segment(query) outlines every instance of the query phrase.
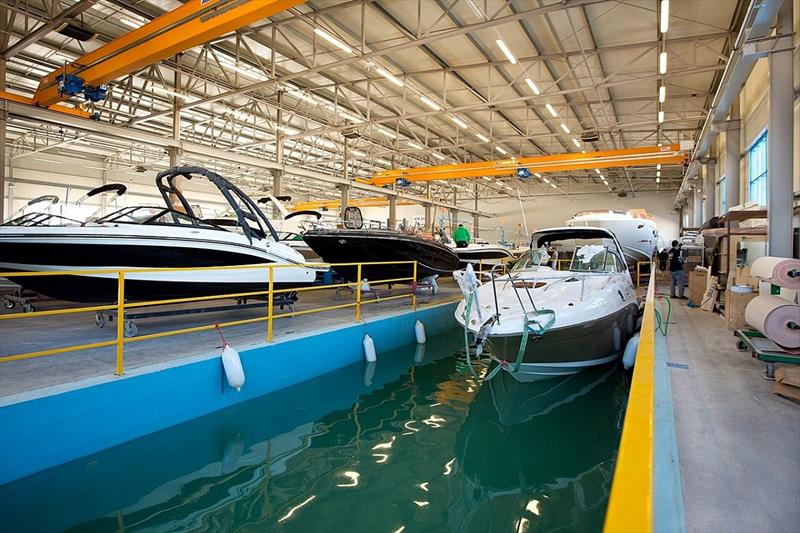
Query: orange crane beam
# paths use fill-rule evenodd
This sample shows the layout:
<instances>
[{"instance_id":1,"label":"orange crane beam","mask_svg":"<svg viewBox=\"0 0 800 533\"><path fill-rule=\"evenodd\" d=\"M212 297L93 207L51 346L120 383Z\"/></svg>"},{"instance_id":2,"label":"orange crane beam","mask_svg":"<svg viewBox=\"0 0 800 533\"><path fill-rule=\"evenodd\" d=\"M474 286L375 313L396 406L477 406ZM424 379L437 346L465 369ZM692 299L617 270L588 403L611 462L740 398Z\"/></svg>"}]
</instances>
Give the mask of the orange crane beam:
<instances>
[{"instance_id":1,"label":"orange crane beam","mask_svg":"<svg viewBox=\"0 0 800 533\"><path fill-rule=\"evenodd\" d=\"M321 210L325 209L332 210L338 210L341 206L341 200L314 200L296 203L292 206L292 210L296 211L303 210ZM365 207L385 207L389 205L388 199L381 197L366 197L368 198L349 199L348 206ZM413 202L405 200L398 200L396 205L418 205Z\"/></svg>"},{"instance_id":2,"label":"orange crane beam","mask_svg":"<svg viewBox=\"0 0 800 533\"><path fill-rule=\"evenodd\" d=\"M304 0L190 0L181 6L83 56L42 78L33 99L35 104L41 107L48 107L69 98L59 90L58 78L62 75L78 76L86 87L98 87L120 77L258 21L299 4Z\"/></svg>"},{"instance_id":3,"label":"orange crane beam","mask_svg":"<svg viewBox=\"0 0 800 533\"><path fill-rule=\"evenodd\" d=\"M60 112L77 116L83 118L90 118L92 114L78 108L73 108L57 104L55 105L48 106L49 109ZM33 105L33 99L31 98L4 91L0 91L0 99L29 105Z\"/></svg>"},{"instance_id":4,"label":"orange crane beam","mask_svg":"<svg viewBox=\"0 0 800 533\"><path fill-rule=\"evenodd\" d=\"M526 168L532 172L538 173L607 168L682 164L686 157L679 144L656 147L646 147L599 151L587 153L570 153L542 156L485 161L413 168L405 168L382 171L373 175L368 183L378 186L391 184L401 178L411 182L482 177L487 176L507 176L514 175L519 167Z\"/></svg>"}]
</instances>

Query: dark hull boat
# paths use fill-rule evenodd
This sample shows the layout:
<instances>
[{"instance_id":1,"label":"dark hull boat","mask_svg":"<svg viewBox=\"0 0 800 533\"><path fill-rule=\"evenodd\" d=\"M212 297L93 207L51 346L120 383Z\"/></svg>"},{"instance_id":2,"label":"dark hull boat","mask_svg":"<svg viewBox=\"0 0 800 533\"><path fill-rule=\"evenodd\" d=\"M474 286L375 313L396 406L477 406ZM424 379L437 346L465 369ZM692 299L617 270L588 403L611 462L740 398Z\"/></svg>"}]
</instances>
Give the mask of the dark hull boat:
<instances>
[{"instance_id":1,"label":"dark hull boat","mask_svg":"<svg viewBox=\"0 0 800 533\"><path fill-rule=\"evenodd\" d=\"M326 230L321 229L308 231L302 236L307 244L327 263L418 261L416 280L420 280L433 276L448 276L458 268L459 259L451 249L434 241L425 240L396 231L388 230L354 230L348 229ZM385 264L362 266L361 278L376 282L386 279L408 278L412 276L413 268L412 264ZM342 266L333 268L340 275L349 281L357 281L357 270L355 266Z\"/></svg>"},{"instance_id":2,"label":"dark hull boat","mask_svg":"<svg viewBox=\"0 0 800 533\"><path fill-rule=\"evenodd\" d=\"M141 272L125 273L125 295L127 301L137 301L262 291L268 290L267 264L297 265L273 270L275 289L298 287L314 283L317 270L302 266L304 259L301 254L278 242L278 236L258 207L240 190L219 175L198 167L176 167L158 175L156 182L167 206L163 208L139 206L124 208L94 222L70 226L24 226L0 225L0 272L52 272L78 270L89 271L84 274L64 276L6 276L24 288L53 298L86 303L117 301L117 273L106 271L120 269L152 269ZM178 175L191 179L192 175L206 176L235 208L237 225L228 229L195 217L190 205L172 182ZM183 207L183 212L173 209L171 197L177 197ZM158 269L224 267L207 270L160 270ZM246 265L263 265L264 268L234 268Z\"/></svg>"}]
</instances>

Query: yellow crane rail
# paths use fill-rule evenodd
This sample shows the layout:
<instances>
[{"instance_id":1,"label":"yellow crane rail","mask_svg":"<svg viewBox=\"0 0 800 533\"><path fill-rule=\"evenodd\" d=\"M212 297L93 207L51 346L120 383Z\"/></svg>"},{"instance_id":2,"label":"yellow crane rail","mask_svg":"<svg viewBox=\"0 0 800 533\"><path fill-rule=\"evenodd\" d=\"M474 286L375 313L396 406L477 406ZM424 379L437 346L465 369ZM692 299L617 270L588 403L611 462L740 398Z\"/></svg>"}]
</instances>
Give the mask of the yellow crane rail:
<instances>
[{"instance_id":1,"label":"yellow crane rail","mask_svg":"<svg viewBox=\"0 0 800 533\"><path fill-rule=\"evenodd\" d=\"M451 179L474 178L486 176L507 176L514 175L519 167L523 167L538 173L598 169L604 168L684 164L686 156L679 144L661 146L643 147L580 153L568 153L543 156L504 159L413 168L404 168L381 171L373 175L368 183L378 186L390 184L401 178L412 182Z\"/></svg>"},{"instance_id":2,"label":"yellow crane rail","mask_svg":"<svg viewBox=\"0 0 800 533\"><path fill-rule=\"evenodd\" d=\"M253 23L299 4L304 0L191 0L177 8L83 56L42 78L33 99L34 104L43 107L48 107L66 99L68 95L60 93L58 85L58 76L63 75L79 76L86 87L98 87L120 77Z\"/></svg>"}]
</instances>

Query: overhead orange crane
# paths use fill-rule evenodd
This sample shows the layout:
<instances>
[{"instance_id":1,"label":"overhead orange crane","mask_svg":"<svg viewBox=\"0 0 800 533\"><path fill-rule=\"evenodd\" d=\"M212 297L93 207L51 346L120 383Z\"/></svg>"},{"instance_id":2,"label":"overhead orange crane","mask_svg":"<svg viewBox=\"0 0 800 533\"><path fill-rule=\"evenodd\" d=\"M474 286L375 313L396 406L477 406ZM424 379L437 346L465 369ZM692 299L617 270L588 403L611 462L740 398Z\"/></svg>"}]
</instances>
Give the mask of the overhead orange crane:
<instances>
[{"instance_id":1,"label":"overhead orange crane","mask_svg":"<svg viewBox=\"0 0 800 533\"><path fill-rule=\"evenodd\" d=\"M684 162L686 155L679 144L671 145L610 150L582 153L569 153L535 157L513 158L498 160L451 164L426 167L396 169L381 171L373 175L368 183L378 186L389 185L401 179L411 182L515 175L520 168L539 173L608 168L664 165L678 165Z\"/></svg>"},{"instance_id":2,"label":"overhead orange crane","mask_svg":"<svg viewBox=\"0 0 800 533\"><path fill-rule=\"evenodd\" d=\"M301 3L304 0L190 0L181 6L83 56L42 78L32 101L36 106L49 107L79 93L100 98L103 92L96 90L108 82L250 24Z\"/></svg>"}]
</instances>

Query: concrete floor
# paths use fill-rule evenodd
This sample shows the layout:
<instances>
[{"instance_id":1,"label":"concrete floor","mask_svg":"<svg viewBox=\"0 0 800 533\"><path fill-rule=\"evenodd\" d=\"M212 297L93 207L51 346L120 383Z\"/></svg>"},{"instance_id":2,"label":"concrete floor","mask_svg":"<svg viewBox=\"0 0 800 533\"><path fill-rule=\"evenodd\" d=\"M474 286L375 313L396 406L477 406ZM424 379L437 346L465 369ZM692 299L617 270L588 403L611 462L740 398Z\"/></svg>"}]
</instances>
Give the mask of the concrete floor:
<instances>
[{"instance_id":1,"label":"concrete floor","mask_svg":"<svg viewBox=\"0 0 800 533\"><path fill-rule=\"evenodd\" d=\"M116 347L110 346L24 360L0 363L0 397L62 385L88 378L112 376L115 369ZM71 315L0 320L0 357L39 350L116 339L116 321L101 329L95 326L94 313L80 313ZM130 343L125 346L125 373L150 365L219 352L221 344L217 331L210 330ZM352 307L274 320L274 341L307 334L314 331L353 324L355 309ZM203 325L258 317L266 314L265 306L261 308L137 320L138 335ZM238 349L265 343L267 323L263 321L223 329L226 340ZM365 293L361 313L366 323L378 317L410 309L410 297L383 301ZM342 292L340 301L335 299L335 289L302 293L295 307L296 311L354 302L354 294ZM419 306L454 301L462 294L452 279L440 281L439 293L434 297L428 289L419 288L417 300ZM53 301L36 304L36 311L42 311L71 305ZM388 296L409 292L409 286L395 286ZM276 315L287 312L276 307L274 311ZM386 287L375 287L385 292ZM225 306L233 301L222 301Z\"/></svg>"},{"instance_id":2,"label":"concrete floor","mask_svg":"<svg viewBox=\"0 0 800 533\"><path fill-rule=\"evenodd\" d=\"M686 529L691 532L800 532L800 405L771 393L773 382L763 378L763 363L751 358L750 353L737 351L735 339L719 315L686 307L686 300L672 300L672 316L666 341L669 362L687 364L689 369L672 367L670 371L684 500Z\"/></svg>"}]
</instances>

